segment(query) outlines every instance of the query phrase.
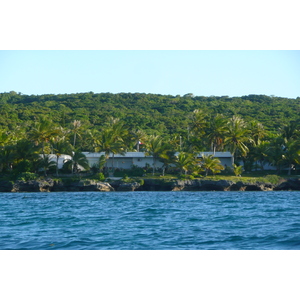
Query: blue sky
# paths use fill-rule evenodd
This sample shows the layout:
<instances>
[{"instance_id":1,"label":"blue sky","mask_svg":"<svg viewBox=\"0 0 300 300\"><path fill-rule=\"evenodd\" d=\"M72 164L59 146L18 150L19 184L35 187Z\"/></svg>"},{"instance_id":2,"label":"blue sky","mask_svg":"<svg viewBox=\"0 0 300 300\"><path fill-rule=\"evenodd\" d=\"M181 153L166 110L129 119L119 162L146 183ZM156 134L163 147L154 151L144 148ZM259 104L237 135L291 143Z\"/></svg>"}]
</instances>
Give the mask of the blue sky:
<instances>
[{"instance_id":1,"label":"blue sky","mask_svg":"<svg viewBox=\"0 0 300 300\"><path fill-rule=\"evenodd\" d=\"M237 96L252 94L261 94L292 98L300 97L300 51L262 51L227 51L217 50L213 51L201 50L135 50L111 50L77 51L73 50L43 51L1 50L0 55L0 92L16 91L25 94L52 94L87 92L92 91L96 93L105 92L117 93L122 92L131 92L167 94L173 95L191 93L198 96L222 95Z\"/></svg>"}]
</instances>

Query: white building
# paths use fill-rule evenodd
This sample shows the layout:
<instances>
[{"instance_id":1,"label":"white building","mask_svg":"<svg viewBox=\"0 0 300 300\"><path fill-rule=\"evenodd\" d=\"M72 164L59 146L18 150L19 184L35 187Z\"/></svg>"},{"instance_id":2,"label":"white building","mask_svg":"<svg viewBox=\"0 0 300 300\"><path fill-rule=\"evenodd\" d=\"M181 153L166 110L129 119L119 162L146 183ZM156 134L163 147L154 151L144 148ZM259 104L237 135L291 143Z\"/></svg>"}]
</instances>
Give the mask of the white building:
<instances>
[{"instance_id":1,"label":"white building","mask_svg":"<svg viewBox=\"0 0 300 300\"><path fill-rule=\"evenodd\" d=\"M48 156L50 161L54 161L55 163L58 162L58 169L62 169L65 161L67 161L71 159L72 157L69 155L67 155L63 154L59 156L58 161L57 160L57 156L54 154L49 154L45 155ZM41 155L40 153L40 157L43 157L42 153Z\"/></svg>"},{"instance_id":2,"label":"white building","mask_svg":"<svg viewBox=\"0 0 300 300\"><path fill-rule=\"evenodd\" d=\"M123 169L131 169L133 165L139 167L144 167L148 164L151 168L153 164L153 156L146 156L145 152L127 152L124 156L120 154L110 154L106 165L108 168L113 167ZM222 165L231 167L233 164L233 155L229 152L201 152L197 157L200 158L204 155L214 155L215 157L220 159ZM96 153L92 152L83 152L87 158L89 163L90 167L99 163L99 159L101 156L106 154L103 152ZM163 166L163 163L157 160L155 166L159 168Z\"/></svg>"}]
</instances>

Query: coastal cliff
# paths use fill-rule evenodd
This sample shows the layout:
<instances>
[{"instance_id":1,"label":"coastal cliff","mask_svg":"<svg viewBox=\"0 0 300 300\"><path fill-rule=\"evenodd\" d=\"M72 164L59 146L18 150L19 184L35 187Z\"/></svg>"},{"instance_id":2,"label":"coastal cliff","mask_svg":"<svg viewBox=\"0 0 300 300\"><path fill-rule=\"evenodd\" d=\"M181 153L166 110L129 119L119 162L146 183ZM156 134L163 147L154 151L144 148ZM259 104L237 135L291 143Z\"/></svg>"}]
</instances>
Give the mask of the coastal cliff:
<instances>
[{"instance_id":1,"label":"coastal cliff","mask_svg":"<svg viewBox=\"0 0 300 300\"><path fill-rule=\"evenodd\" d=\"M235 182L227 180L207 180L203 179L187 180L181 180L173 179L169 180L165 179L146 179L142 182L124 182L121 180L107 182L103 182L92 180L82 180L65 182L54 180L50 178L48 178L41 180L33 180L25 181L19 180L15 182L5 181L0 181L0 192L48 192L71 191L75 192L86 191L97 191L101 192L118 191L271 191L300 190L300 178L291 178L276 185L269 183L258 182L252 183L243 182L241 181Z\"/></svg>"},{"instance_id":2,"label":"coastal cliff","mask_svg":"<svg viewBox=\"0 0 300 300\"><path fill-rule=\"evenodd\" d=\"M144 179L143 182L124 182L121 180L116 180L108 182L104 182L92 180L81 180L73 182L65 182L54 180L51 178L47 178L42 180L31 180L27 181L17 180L16 182L4 181L0 181L0 192L60 192L68 191L72 192L95 191L101 192L124 191L286 191L291 190L300 191L300 178L290 178L276 185L269 183L258 182L252 183L239 181L235 182L228 180L214 180L196 179L192 180L164 179Z\"/></svg>"},{"instance_id":3,"label":"coastal cliff","mask_svg":"<svg viewBox=\"0 0 300 300\"><path fill-rule=\"evenodd\" d=\"M26 181L18 180L13 183L9 181L0 181L0 192L48 192L71 191L94 191L105 192L114 191L114 189L109 183L96 181L90 180L92 181L86 181L64 182L56 181L50 178L47 178L43 180L32 180Z\"/></svg>"}]
</instances>

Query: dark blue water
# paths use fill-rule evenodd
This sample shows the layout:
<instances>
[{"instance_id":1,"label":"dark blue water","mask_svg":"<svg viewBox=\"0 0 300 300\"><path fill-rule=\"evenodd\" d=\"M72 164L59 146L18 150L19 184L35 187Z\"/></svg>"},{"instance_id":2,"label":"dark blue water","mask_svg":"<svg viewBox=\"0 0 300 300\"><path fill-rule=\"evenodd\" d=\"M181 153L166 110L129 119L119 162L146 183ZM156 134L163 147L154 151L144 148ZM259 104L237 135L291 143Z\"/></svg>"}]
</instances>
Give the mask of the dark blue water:
<instances>
[{"instance_id":1,"label":"dark blue water","mask_svg":"<svg viewBox=\"0 0 300 300\"><path fill-rule=\"evenodd\" d=\"M101 193L97 192L82 192L78 193L63 192L59 193L0 193L0 249L141 249L153 250L158 249L178 250L199 249L300 249L300 192L122 192Z\"/></svg>"}]
</instances>

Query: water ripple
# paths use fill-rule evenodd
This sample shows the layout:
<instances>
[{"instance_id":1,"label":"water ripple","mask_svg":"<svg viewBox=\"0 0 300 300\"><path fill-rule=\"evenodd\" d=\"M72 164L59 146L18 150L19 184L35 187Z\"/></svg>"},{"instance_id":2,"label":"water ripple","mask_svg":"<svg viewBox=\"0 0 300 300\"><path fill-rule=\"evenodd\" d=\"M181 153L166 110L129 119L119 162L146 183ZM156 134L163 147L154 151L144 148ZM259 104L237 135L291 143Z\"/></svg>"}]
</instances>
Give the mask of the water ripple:
<instances>
[{"instance_id":1,"label":"water ripple","mask_svg":"<svg viewBox=\"0 0 300 300\"><path fill-rule=\"evenodd\" d=\"M48 250L75 249L137 249L141 250L158 249L196 249L300 249L300 192L147 192L129 192L107 193L92 192L72 193L59 192L61 193L6 193L0 194L0 249L44 249Z\"/></svg>"}]
</instances>

